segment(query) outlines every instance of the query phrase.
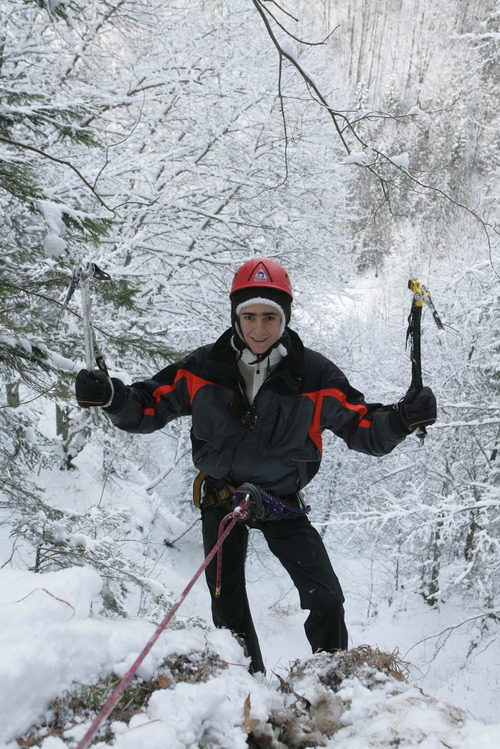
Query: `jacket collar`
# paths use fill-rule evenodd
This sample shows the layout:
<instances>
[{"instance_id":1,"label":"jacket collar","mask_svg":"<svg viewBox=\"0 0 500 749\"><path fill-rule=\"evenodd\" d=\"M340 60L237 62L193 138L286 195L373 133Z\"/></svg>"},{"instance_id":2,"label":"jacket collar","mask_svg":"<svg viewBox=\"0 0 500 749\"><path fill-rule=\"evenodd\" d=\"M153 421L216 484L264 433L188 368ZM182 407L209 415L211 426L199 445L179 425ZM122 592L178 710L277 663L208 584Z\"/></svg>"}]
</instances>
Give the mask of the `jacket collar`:
<instances>
[{"instance_id":1,"label":"jacket collar","mask_svg":"<svg viewBox=\"0 0 500 749\"><path fill-rule=\"evenodd\" d=\"M287 327L287 332L289 340L288 349L288 354L280 363L273 374L273 378L276 382L275 390L279 392L283 389L294 394L300 392L305 375L304 346L300 338L296 332ZM281 379L282 386L278 387Z\"/></svg>"},{"instance_id":2,"label":"jacket collar","mask_svg":"<svg viewBox=\"0 0 500 749\"><path fill-rule=\"evenodd\" d=\"M287 356L283 358L271 376L269 385L277 392L288 392L295 393L300 392L305 373L304 354L304 347L299 335L289 328L285 331L289 339ZM234 387L234 381L238 379L237 354L231 345L232 329L227 329L214 344L208 358L209 371L217 381L226 384L232 381Z\"/></svg>"}]
</instances>

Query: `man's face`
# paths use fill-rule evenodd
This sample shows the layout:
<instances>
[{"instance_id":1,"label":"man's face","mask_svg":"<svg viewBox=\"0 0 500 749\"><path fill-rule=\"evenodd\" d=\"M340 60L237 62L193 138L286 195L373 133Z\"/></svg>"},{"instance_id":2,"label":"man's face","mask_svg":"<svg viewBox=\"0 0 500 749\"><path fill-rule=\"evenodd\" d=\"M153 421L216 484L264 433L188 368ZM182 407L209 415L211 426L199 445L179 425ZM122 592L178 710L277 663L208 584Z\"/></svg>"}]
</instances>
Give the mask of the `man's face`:
<instances>
[{"instance_id":1,"label":"man's face","mask_svg":"<svg viewBox=\"0 0 500 749\"><path fill-rule=\"evenodd\" d=\"M274 307L270 305L257 303L247 306L240 313L239 318L240 328L245 342L253 354L258 355L263 353L280 339L281 321L281 316L278 310Z\"/></svg>"}]
</instances>

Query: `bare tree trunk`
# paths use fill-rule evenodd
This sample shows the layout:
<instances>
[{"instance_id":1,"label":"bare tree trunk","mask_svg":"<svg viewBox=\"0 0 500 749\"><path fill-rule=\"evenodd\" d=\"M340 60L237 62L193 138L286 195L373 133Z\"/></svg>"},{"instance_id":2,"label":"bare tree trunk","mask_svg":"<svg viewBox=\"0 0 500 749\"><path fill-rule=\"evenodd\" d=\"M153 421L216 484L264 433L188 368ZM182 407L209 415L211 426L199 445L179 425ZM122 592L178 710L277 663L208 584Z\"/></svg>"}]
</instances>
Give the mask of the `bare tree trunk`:
<instances>
[{"instance_id":1,"label":"bare tree trunk","mask_svg":"<svg viewBox=\"0 0 500 749\"><path fill-rule=\"evenodd\" d=\"M56 403L56 434L61 437L61 444L64 458L61 465L61 469L69 470L74 468L72 461L74 456L70 454L69 445L69 427L70 423L69 416L69 408L65 407L62 408Z\"/></svg>"},{"instance_id":2,"label":"bare tree trunk","mask_svg":"<svg viewBox=\"0 0 500 749\"><path fill-rule=\"evenodd\" d=\"M19 382L14 383L6 384L6 392L7 402L8 406L16 408L20 405L19 392Z\"/></svg>"},{"instance_id":3,"label":"bare tree trunk","mask_svg":"<svg viewBox=\"0 0 500 749\"><path fill-rule=\"evenodd\" d=\"M443 525L443 517L441 513L436 522L436 526L432 532L429 546L430 556L428 563L423 565L422 594L425 601L431 606L435 606L438 602L438 595L440 587L439 582L439 578L441 562L441 536Z\"/></svg>"}]
</instances>

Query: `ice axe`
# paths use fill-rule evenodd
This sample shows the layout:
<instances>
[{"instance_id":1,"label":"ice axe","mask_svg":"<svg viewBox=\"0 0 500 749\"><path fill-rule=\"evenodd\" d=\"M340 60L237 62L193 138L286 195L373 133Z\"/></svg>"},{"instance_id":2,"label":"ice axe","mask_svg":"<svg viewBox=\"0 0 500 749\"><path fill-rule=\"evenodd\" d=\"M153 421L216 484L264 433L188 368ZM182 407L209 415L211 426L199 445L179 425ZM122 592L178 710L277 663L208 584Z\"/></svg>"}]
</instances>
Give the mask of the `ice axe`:
<instances>
[{"instance_id":1,"label":"ice axe","mask_svg":"<svg viewBox=\"0 0 500 749\"><path fill-rule=\"evenodd\" d=\"M434 320L439 330L443 330L444 326L436 310L431 298L430 291L415 279L408 280L408 287L413 293L412 305L408 319L408 326L406 338L406 343L410 342L410 354L412 366L412 376L410 389L419 390L423 387L421 360L421 320L423 305L426 304L431 309ZM416 435L423 441L426 435L426 431L425 427L418 427L415 431Z\"/></svg>"},{"instance_id":2,"label":"ice axe","mask_svg":"<svg viewBox=\"0 0 500 749\"><path fill-rule=\"evenodd\" d=\"M99 280L111 280L110 275L101 269L94 262L89 262L84 266L79 268L74 271L71 284L63 306L67 306L76 288L80 286L83 325L84 330L85 361L88 370L92 370L96 366L108 376L108 371L104 358L98 346L93 329L91 315L91 309L90 282L93 277Z\"/></svg>"}]
</instances>

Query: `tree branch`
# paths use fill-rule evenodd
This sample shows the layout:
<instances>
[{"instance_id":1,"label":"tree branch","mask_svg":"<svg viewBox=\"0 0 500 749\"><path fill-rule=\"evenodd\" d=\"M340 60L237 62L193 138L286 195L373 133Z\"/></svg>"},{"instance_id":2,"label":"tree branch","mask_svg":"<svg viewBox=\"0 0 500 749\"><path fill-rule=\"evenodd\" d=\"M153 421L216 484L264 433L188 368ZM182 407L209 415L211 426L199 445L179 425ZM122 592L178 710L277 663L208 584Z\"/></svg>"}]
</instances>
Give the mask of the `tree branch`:
<instances>
[{"instance_id":1,"label":"tree branch","mask_svg":"<svg viewBox=\"0 0 500 749\"><path fill-rule=\"evenodd\" d=\"M45 158L69 168L74 172L90 191L104 208L114 215L114 209L107 205L95 189L74 165L68 161L52 155L36 147L7 138L0 136L0 141L7 144L23 150L28 150L38 154Z\"/></svg>"},{"instance_id":2,"label":"tree branch","mask_svg":"<svg viewBox=\"0 0 500 749\"><path fill-rule=\"evenodd\" d=\"M264 0L252 0L253 4L260 16L268 34L279 55L279 81L278 92L280 97L282 117L285 123L285 113L283 105L283 93L281 89L282 67L283 58L287 59L297 71L305 83L312 99L326 110L333 124L338 137L348 157L353 151L345 135L347 131L364 151L373 154L375 158L371 164L360 163L356 162L358 166L368 171L377 179L380 184L384 200L392 213L390 194L390 188L394 181L383 174L376 166L377 160L388 164L402 176L419 188L426 191L431 191L472 216L479 223L485 234L489 252L490 264L495 274L500 275L494 266L492 254L492 244L490 236L490 230L498 234L498 228L486 222L477 211L454 197L441 188L425 183L382 151L368 144L357 130L354 123L343 113L333 109L313 79L290 52L283 48L276 36L271 25L270 18L289 36L302 44L307 43L292 34L281 24L275 18L268 8L264 8L263 4ZM369 115L373 118L394 118L393 116L381 113ZM340 120L345 124L340 127ZM286 137L286 122L285 124L285 139Z\"/></svg>"}]
</instances>

